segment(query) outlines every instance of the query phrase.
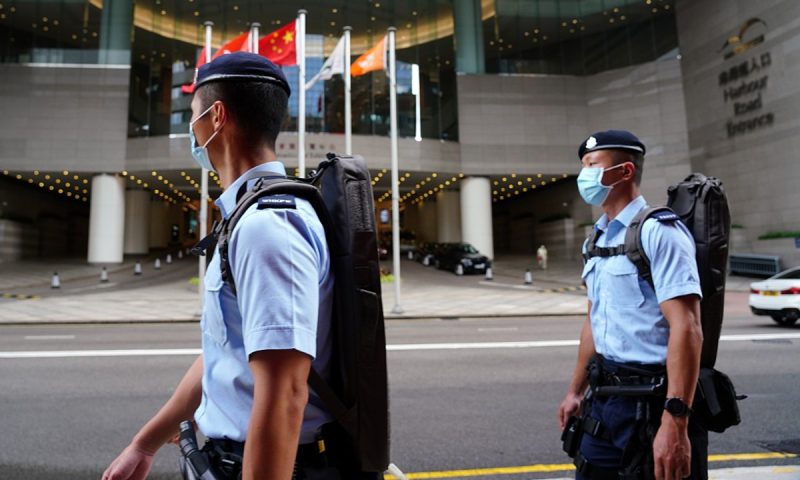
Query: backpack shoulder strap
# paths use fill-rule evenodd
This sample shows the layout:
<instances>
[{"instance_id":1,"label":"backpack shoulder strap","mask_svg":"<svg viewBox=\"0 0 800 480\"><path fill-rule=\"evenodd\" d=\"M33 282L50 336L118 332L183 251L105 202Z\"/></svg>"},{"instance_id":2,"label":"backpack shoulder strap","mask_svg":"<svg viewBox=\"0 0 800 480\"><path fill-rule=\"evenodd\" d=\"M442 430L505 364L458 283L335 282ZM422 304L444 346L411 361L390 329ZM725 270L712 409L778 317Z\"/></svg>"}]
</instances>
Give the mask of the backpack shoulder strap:
<instances>
[{"instance_id":1,"label":"backpack shoulder strap","mask_svg":"<svg viewBox=\"0 0 800 480\"><path fill-rule=\"evenodd\" d=\"M235 282L232 271L228 249L230 238L236 225L251 206L258 203L259 207L270 208L291 208L295 205L293 199L284 197L277 198L278 195L298 197L309 201L314 208L327 234L330 227L330 220L321 197L317 188L304 181L284 178L271 178L261 178L252 188L241 195L232 213L226 220L222 221L217 240L219 245L221 275L223 280L230 286L233 294L237 294ZM271 196L271 200L261 200Z\"/></svg>"},{"instance_id":2,"label":"backpack shoulder strap","mask_svg":"<svg viewBox=\"0 0 800 480\"><path fill-rule=\"evenodd\" d=\"M609 247L597 247L596 243L604 231L595 228L592 234L587 238L586 245L586 252L582 254L584 260L584 264L588 262L591 258L598 257L610 257L625 254L625 244Z\"/></svg>"},{"instance_id":3,"label":"backpack shoulder strap","mask_svg":"<svg viewBox=\"0 0 800 480\"><path fill-rule=\"evenodd\" d=\"M673 222L681 218L668 207L662 206L660 207L650 207L643 209L634 216L626 232L625 239L625 254L628 258L636 267L640 277L646 281L654 288L650 261L645 252L642 241L642 228L646 220L652 217L661 222Z\"/></svg>"}]
</instances>

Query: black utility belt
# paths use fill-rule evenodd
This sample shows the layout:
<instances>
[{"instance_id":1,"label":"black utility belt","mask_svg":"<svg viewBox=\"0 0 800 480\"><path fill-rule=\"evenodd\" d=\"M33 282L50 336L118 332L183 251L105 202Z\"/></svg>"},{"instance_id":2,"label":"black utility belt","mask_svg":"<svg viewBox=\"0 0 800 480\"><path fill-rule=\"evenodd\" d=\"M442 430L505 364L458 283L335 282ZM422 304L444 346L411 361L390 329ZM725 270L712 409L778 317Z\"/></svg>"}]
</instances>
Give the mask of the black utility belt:
<instances>
[{"instance_id":1,"label":"black utility belt","mask_svg":"<svg viewBox=\"0 0 800 480\"><path fill-rule=\"evenodd\" d=\"M588 379L593 394L599 396L659 396L666 394L667 381L665 368L661 366L627 365L609 361L598 355L590 363L588 367Z\"/></svg>"}]
</instances>

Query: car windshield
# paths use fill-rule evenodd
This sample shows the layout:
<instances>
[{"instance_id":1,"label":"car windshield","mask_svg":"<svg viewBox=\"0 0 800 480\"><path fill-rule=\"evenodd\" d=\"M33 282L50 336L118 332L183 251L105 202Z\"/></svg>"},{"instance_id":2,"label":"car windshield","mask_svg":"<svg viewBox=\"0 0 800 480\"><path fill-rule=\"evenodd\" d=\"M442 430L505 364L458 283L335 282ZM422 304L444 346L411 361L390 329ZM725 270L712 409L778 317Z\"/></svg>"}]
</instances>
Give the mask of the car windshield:
<instances>
[{"instance_id":1,"label":"car windshield","mask_svg":"<svg viewBox=\"0 0 800 480\"><path fill-rule=\"evenodd\" d=\"M773 279L800 279L800 268L796 268L782 272L771 278Z\"/></svg>"},{"instance_id":2,"label":"car windshield","mask_svg":"<svg viewBox=\"0 0 800 480\"><path fill-rule=\"evenodd\" d=\"M463 253L471 254L475 254L479 252L471 245L469 244L463 244L459 246L458 250Z\"/></svg>"}]
</instances>

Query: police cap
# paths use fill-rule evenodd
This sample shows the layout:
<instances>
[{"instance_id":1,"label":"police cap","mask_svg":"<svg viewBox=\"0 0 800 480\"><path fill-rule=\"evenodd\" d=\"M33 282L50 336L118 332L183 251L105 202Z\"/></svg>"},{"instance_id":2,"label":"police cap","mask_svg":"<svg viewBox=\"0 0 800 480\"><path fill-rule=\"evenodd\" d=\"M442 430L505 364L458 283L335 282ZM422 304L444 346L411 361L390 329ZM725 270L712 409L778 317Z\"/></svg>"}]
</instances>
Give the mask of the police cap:
<instances>
[{"instance_id":1,"label":"police cap","mask_svg":"<svg viewBox=\"0 0 800 480\"><path fill-rule=\"evenodd\" d=\"M589 137L580 145L578 153L579 159L582 159L587 153L599 150L618 149L631 151L645 154L645 146L635 135L630 132L621 130L609 130L595 133Z\"/></svg>"},{"instance_id":2,"label":"police cap","mask_svg":"<svg viewBox=\"0 0 800 480\"><path fill-rule=\"evenodd\" d=\"M291 91L286 77L280 68L264 57L254 53L244 52L235 52L222 55L212 61L201 66L196 72L195 89L209 82L226 81L261 81L275 84L279 86L290 96Z\"/></svg>"}]
</instances>

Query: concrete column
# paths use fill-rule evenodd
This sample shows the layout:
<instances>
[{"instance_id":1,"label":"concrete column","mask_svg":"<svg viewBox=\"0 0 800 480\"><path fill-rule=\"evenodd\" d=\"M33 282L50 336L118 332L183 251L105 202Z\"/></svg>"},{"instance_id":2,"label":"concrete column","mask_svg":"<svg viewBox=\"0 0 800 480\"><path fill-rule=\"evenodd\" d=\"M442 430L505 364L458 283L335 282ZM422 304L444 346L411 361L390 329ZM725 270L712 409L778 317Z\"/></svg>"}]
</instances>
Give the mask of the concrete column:
<instances>
[{"instance_id":1,"label":"concrete column","mask_svg":"<svg viewBox=\"0 0 800 480\"><path fill-rule=\"evenodd\" d=\"M150 204L150 193L144 190L127 190L125 194L125 216L124 239L124 254L147 254L149 251L149 242L150 220L149 216Z\"/></svg>"},{"instance_id":2,"label":"concrete column","mask_svg":"<svg viewBox=\"0 0 800 480\"><path fill-rule=\"evenodd\" d=\"M93 177L91 194L90 209L88 263L121 263L123 259L125 212L125 190L124 179L113 175L101 174Z\"/></svg>"},{"instance_id":3,"label":"concrete column","mask_svg":"<svg viewBox=\"0 0 800 480\"><path fill-rule=\"evenodd\" d=\"M452 191L442 190L437 194L436 203L436 213L438 236L438 242L460 242L462 238L462 227L459 194L457 191Z\"/></svg>"},{"instance_id":4,"label":"concrete column","mask_svg":"<svg viewBox=\"0 0 800 480\"><path fill-rule=\"evenodd\" d=\"M461 184L461 206L462 240L473 245L482 253L492 259L494 258L492 219L491 184L489 178L479 177L464 178Z\"/></svg>"},{"instance_id":5,"label":"concrete column","mask_svg":"<svg viewBox=\"0 0 800 480\"><path fill-rule=\"evenodd\" d=\"M130 65L131 35L133 24L133 0L104 0L101 16L99 47L99 64L106 64Z\"/></svg>"},{"instance_id":6,"label":"concrete column","mask_svg":"<svg viewBox=\"0 0 800 480\"><path fill-rule=\"evenodd\" d=\"M458 73L475 74L481 74L485 72L485 59L484 54L481 4L481 0L453 0L453 12L455 28L456 56L456 68Z\"/></svg>"}]
</instances>

